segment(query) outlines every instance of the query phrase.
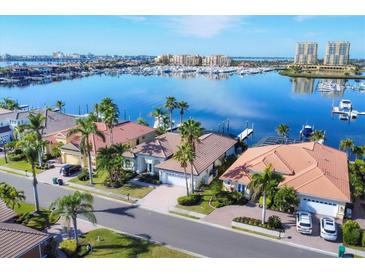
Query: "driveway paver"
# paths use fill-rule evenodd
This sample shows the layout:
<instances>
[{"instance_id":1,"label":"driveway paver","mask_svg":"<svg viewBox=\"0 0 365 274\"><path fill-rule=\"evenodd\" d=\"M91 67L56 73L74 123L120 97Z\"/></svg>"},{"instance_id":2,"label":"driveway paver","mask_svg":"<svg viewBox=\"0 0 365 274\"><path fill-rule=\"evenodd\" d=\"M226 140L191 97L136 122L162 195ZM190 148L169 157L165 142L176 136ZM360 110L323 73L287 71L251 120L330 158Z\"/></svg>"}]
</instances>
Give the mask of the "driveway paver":
<instances>
[{"instance_id":1,"label":"driveway paver","mask_svg":"<svg viewBox=\"0 0 365 274\"><path fill-rule=\"evenodd\" d=\"M187 190L183 187L163 184L158 186L152 191L142 199L141 199L136 203L143 207L160 212L167 213L169 212L169 209L177 204L177 198L185 195Z\"/></svg>"},{"instance_id":2,"label":"driveway paver","mask_svg":"<svg viewBox=\"0 0 365 274\"><path fill-rule=\"evenodd\" d=\"M334 242L330 242L320 238L320 231L319 216L314 216L313 221L313 235L304 235L297 232L296 229L295 216L290 214L268 210L266 212L266 218L272 215L276 215L279 216L285 228L285 236L281 240L295 244L307 246L331 252L337 252L340 241ZM261 219L262 208L252 204L248 204L244 206L228 206L216 209L209 215L202 219L203 221L216 224L231 228L231 222L235 217L244 216L259 219Z\"/></svg>"}]
</instances>

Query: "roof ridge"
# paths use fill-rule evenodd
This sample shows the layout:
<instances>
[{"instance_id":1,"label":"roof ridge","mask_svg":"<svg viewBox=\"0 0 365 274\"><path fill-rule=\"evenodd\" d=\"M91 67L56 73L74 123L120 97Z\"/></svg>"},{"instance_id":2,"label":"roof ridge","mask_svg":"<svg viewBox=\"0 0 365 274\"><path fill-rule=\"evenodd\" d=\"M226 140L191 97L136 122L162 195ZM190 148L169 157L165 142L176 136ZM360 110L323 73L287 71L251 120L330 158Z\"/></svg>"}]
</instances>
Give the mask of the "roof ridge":
<instances>
[{"instance_id":1,"label":"roof ridge","mask_svg":"<svg viewBox=\"0 0 365 274\"><path fill-rule=\"evenodd\" d=\"M167 157L166 153L165 152L164 146L162 145L160 140L156 138L156 140L158 143L158 144L161 148L161 150L164 156ZM167 141L168 145L169 145L169 144Z\"/></svg>"},{"instance_id":2,"label":"roof ridge","mask_svg":"<svg viewBox=\"0 0 365 274\"><path fill-rule=\"evenodd\" d=\"M276 149L273 153L278 157L291 172L293 174L295 174L295 171L294 170L285 159L282 158L282 157Z\"/></svg>"},{"instance_id":3,"label":"roof ridge","mask_svg":"<svg viewBox=\"0 0 365 274\"><path fill-rule=\"evenodd\" d=\"M26 230L18 229L14 227L11 228L7 227L1 226L1 222L0 225L0 230L4 230L14 232L16 232L28 234L32 234L37 235L44 236L48 235L46 233L35 230L34 229L30 230L30 229L32 228L28 228L29 230ZM20 224L19 226L21 226Z\"/></svg>"},{"instance_id":4,"label":"roof ridge","mask_svg":"<svg viewBox=\"0 0 365 274\"><path fill-rule=\"evenodd\" d=\"M271 145L276 147L271 149L270 150L260 154L254 157L247 162L251 162L255 160L260 157L264 157L264 158L274 150L274 151L282 145ZM263 147L253 147L255 148L251 148L254 149L261 148ZM263 156L264 155L266 156Z\"/></svg>"}]
</instances>

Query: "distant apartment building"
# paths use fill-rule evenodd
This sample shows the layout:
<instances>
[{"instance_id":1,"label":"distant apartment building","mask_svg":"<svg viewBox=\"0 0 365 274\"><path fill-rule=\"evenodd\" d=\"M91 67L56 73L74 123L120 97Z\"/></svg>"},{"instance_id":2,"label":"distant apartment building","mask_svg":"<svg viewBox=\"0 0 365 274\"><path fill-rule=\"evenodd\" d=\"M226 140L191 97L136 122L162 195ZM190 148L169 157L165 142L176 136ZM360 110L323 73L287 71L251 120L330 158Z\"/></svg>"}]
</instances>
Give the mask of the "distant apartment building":
<instances>
[{"instance_id":1,"label":"distant apartment building","mask_svg":"<svg viewBox=\"0 0 365 274\"><path fill-rule=\"evenodd\" d=\"M314 42L298 42L296 47L295 60L295 64L305 65L310 64L316 64L317 62L317 56L318 44Z\"/></svg>"},{"instance_id":2,"label":"distant apartment building","mask_svg":"<svg viewBox=\"0 0 365 274\"><path fill-rule=\"evenodd\" d=\"M204 57L202 61L202 65L205 66L230 66L232 61L231 58L228 57L223 55L214 55L212 56Z\"/></svg>"},{"instance_id":3,"label":"distant apartment building","mask_svg":"<svg viewBox=\"0 0 365 274\"><path fill-rule=\"evenodd\" d=\"M346 41L329 41L327 45L326 51L323 63L325 65L348 65L349 61L349 59L350 43Z\"/></svg>"},{"instance_id":4,"label":"distant apartment building","mask_svg":"<svg viewBox=\"0 0 365 274\"><path fill-rule=\"evenodd\" d=\"M65 56L63 52L57 51L59 52L53 52L53 55L52 53L53 58L64 58Z\"/></svg>"},{"instance_id":5,"label":"distant apartment building","mask_svg":"<svg viewBox=\"0 0 365 274\"><path fill-rule=\"evenodd\" d=\"M200 66L202 63L202 57L201 57L198 55L174 55L171 60L170 63L174 64L175 65L194 66Z\"/></svg>"}]
</instances>

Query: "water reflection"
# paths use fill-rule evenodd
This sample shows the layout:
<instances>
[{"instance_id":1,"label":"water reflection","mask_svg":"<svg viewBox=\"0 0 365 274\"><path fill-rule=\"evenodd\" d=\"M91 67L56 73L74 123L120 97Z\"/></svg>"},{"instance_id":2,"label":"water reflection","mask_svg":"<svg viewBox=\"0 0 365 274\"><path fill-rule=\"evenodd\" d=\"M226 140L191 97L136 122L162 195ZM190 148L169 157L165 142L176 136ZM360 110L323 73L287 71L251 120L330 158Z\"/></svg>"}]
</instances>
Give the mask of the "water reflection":
<instances>
[{"instance_id":1,"label":"water reflection","mask_svg":"<svg viewBox=\"0 0 365 274\"><path fill-rule=\"evenodd\" d=\"M322 96L331 97L343 97L345 89L346 89L346 80L342 79L322 79L321 81L320 79L317 85L317 90Z\"/></svg>"},{"instance_id":2,"label":"water reflection","mask_svg":"<svg viewBox=\"0 0 365 274\"><path fill-rule=\"evenodd\" d=\"M308 78L296 77L298 78L293 78L291 79L292 85L292 91L293 93L306 94L312 94L314 90L314 78Z\"/></svg>"}]
</instances>

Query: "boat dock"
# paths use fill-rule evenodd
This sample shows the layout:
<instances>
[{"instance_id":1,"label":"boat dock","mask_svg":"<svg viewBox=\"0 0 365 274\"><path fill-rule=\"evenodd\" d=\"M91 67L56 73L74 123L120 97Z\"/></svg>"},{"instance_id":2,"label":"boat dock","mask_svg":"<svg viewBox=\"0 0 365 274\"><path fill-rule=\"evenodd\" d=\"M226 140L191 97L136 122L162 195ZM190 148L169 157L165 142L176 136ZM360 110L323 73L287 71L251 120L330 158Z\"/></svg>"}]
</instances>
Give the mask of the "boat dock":
<instances>
[{"instance_id":1,"label":"boat dock","mask_svg":"<svg viewBox=\"0 0 365 274\"><path fill-rule=\"evenodd\" d=\"M351 117L352 112L354 114L356 113L358 115L365 115L365 112L361 112L354 110L343 110L341 109L337 106L333 106L332 111L333 114L342 114L347 115Z\"/></svg>"},{"instance_id":2,"label":"boat dock","mask_svg":"<svg viewBox=\"0 0 365 274\"><path fill-rule=\"evenodd\" d=\"M248 127L240 133L237 137L240 141L244 141L247 138L252 134L253 134L254 130L253 129L253 125L252 128L248 128Z\"/></svg>"}]
</instances>

